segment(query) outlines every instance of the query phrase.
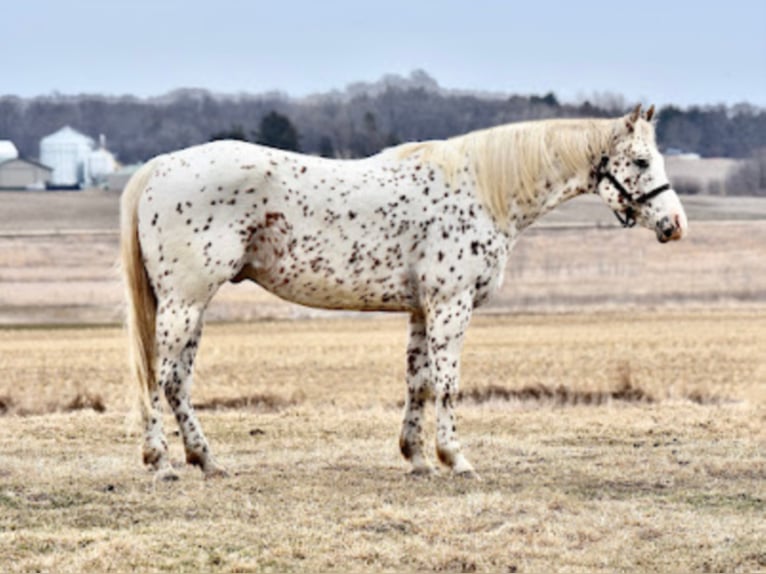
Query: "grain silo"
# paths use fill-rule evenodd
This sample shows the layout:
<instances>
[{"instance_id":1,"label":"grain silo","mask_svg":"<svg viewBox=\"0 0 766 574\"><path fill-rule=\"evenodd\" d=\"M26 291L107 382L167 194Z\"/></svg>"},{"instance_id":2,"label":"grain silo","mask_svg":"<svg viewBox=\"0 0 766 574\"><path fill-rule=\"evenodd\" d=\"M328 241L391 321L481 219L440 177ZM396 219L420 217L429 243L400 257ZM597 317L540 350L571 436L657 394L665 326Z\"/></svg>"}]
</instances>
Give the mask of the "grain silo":
<instances>
[{"instance_id":1,"label":"grain silo","mask_svg":"<svg viewBox=\"0 0 766 574\"><path fill-rule=\"evenodd\" d=\"M88 154L88 173L91 183L95 185L105 187L107 183L108 176L117 170L118 165L113 154L106 149L106 143L105 136L102 134L99 139L99 144L98 148Z\"/></svg>"},{"instance_id":2,"label":"grain silo","mask_svg":"<svg viewBox=\"0 0 766 574\"><path fill-rule=\"evenodd\" d=\"M18 158L18 151L15 145L9 140L0 140L0 162Z\"/></svg>"},{"instance_id":3,"label":"grain silo","mask_svg":"<svg viewBox=\"0 0 766 574\"><path fill-rule=\"evenodd\" d=\"M40 162L54 169L49 186L56 188L78 188L90 181L88 162L89 156L94 148L94 140L66 125L56 132L43 138L40 143Z\"/></svg>"}]
</instances>

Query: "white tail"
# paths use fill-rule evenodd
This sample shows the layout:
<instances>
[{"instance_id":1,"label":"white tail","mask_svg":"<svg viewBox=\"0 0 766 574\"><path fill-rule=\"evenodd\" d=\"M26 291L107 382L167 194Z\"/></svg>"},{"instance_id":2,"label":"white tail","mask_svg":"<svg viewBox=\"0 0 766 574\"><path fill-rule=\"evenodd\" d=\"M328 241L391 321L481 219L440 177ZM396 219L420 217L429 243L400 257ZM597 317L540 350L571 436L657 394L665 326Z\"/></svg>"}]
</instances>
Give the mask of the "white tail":
<instances>
[{"instance_id":1,"label":"white tail","mask_svg":"<svg viewBox=\"0 0 766 574\"><path fill-rule=\"evenodd\" d=\"M150 161L140 168L131 178L123 191L121 201L121 260L127 300L127 322L132 373L138 384L138 394L144 420L148 417L152 409L150 394L157 386L154 368L155 346L155 327L157 302L144 266L138 234L138 218L137 211L138 203L152 173L152 165L154 161Z\"/></svg>"}]
</instances>

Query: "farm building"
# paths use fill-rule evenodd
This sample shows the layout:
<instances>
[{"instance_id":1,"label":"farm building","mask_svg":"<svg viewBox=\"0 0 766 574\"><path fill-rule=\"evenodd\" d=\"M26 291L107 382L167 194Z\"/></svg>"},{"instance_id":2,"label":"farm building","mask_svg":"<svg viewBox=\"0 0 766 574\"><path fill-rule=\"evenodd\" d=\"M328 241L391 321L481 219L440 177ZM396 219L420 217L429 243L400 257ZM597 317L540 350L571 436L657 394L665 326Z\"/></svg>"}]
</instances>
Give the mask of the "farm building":
<instances>
[{"instance_id":1,"label":"farm building","mask_svg":"<svg viewBox=\"0 0 766 574\"><path fill-rule=\"evenodd\" d=\"M0 160L0 189L45 189L48 182L50 181L53 170L49 167L37 162L17 157L8 159Z\"/></svg>"},{"instance_id":2,"label":"farm building","mask_svg":"<svg viewBox=\"0 0 766 574\"><path fill-rule=\"evenodd\" d=\"M43 138L40 143L40 156L41 162L52 167L53 172L49 186L53 188L80 188L104 182L108 174L115 170L116 164L113 156L105 148L103 135L101 139L101 145L97 147L93 139L75 130L69 126L65 126L53 134Z\"/></svg>"}]
</instances>

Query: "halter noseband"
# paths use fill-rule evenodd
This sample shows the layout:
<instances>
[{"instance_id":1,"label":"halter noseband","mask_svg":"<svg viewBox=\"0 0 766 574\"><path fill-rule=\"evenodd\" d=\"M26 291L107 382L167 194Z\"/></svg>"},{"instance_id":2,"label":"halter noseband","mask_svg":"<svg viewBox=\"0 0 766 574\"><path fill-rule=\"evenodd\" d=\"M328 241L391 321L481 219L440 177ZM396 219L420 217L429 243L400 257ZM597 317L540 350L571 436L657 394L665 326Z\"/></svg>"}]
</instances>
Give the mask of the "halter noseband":
<instances>
[{"instance_id":1,"label":"halter noseband","mask_svg":"<svg viewBox=\"0 0 766 574\"><path fill-rule=\"evenodd\" d=\"M635 226L636 222L636 212L633 206L634 204L642 205L657 196L671 188L670 183L666 183L644 194L642 194L634 198L607 168L609 157L605 154L601 159L597 172L597 187L603 179L607 179L617 190L621 198L627 203L623 218L618 211L613 211L615 215L624 228L629 228Z\"/></svg>"}]
</instances>

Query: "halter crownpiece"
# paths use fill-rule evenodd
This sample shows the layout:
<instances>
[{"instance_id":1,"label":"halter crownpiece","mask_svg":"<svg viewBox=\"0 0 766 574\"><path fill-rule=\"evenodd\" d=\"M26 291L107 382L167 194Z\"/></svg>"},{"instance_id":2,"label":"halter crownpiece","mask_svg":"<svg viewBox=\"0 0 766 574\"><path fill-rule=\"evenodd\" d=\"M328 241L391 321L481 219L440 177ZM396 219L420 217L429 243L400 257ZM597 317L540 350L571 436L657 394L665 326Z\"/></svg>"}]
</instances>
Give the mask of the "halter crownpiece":
<instances>
[{"instance_id":1,"label":"halter crownpiece","mask_svg":"<svg viewBox=\"0 0 766 574\"><path fill-rule=\"evenodd\" d=\"M597 172L597 180L596 185L598 186L603 179L607 179L617 190L621 198L628 203L625 209L625 213L623 218L615 209L613 212L622 225L627 228L633 227L636 223L635 210L633 206L634 204L642 205L664 192L671 189L670 183L666 183L644 194L643 193L634 198L608 169L609 156L603 154Z\"/></svg>"}]
</instances>

